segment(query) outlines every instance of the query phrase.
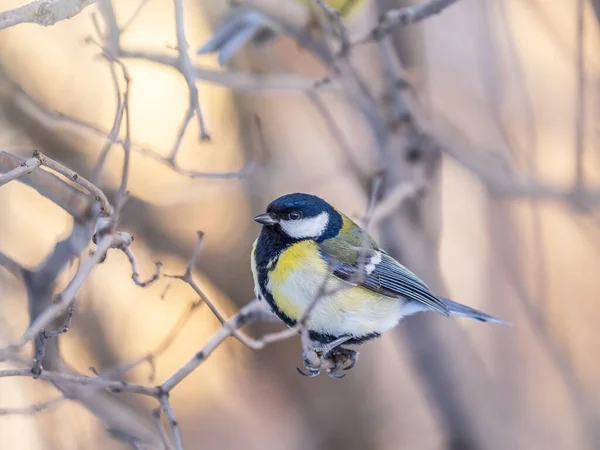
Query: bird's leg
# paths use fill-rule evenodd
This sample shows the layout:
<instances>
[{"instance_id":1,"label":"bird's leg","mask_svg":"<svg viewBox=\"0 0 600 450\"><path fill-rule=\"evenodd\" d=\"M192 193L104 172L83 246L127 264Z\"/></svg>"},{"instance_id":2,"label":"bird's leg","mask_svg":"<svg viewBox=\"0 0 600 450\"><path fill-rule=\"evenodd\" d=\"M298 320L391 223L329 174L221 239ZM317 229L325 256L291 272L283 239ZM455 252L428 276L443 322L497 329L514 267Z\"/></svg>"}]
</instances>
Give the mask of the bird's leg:
<instances>
[{"instance_id":1,"label":"bird's leg","mask_svg":"<svg viewBox=\"0 0 600 450\"><path fill-rule=\"evenodd\" d=\"M349 336L343 336L335 340L326 344L318 343L314 344L312 348L316 351L324 356L326 356L334 349L345 342L346 342L352 338Z\"/></svg>"},{"instance_id":2,"label":"bird's leg","mask_svg":"<svg viewBox=\"0 0 600 450\"><path fill-rule=\"evenodd\" d=\"M345 336L326 344L312 341L309 349L305 349L302 354L304 367L309 371L305 372L298 368L297 369L302 376L309 377L313 377L319 375L321 370L324 369L332 370L335 366L335 362L328 357L329 353L338 346L351 338L346 336Z\"/></svg>"},{"instance_id":3,"label":"bird's leg","mask_svg":"<svg viewBox=\"0 0 600 450\"><path fill-rule=\"evenodd\" d=\"M304 367L309 371L305 372L297 367L297 370L302 376L307 377L314 377L320 374L321 368L321 358L319 354L313 349L315 348L311 348L307 351L303 351L302 355L303 357L303 363Z\"/></svg>"},{"instance_id":4,"label":"bird's leg","mask_svg":"<svg viewBox=\"0 0 600 450\"><path fill-rule=\"evenodd\" d=\"M311 348L307 351L303 352L304 367L309 371L307 372L297 369L300 374L306 377L313 377L320 374L321 370L327 370L327 375L332 378L338 379L346 376L340 372L352 369L356 363L358 358L358 352L340 346L352 338L346 336L325 344L312 342Z\"/></svg>"}]
</instances>

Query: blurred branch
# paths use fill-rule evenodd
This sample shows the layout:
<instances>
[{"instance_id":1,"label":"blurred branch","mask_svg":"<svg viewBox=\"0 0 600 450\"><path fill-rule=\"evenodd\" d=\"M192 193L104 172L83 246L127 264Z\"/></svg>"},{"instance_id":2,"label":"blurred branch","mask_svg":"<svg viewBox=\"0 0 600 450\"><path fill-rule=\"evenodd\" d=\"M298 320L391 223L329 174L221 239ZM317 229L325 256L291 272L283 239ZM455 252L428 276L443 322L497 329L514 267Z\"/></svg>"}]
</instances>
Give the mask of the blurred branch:
<instances>
[{"instance_id":1,"label":"blurred branch","mask_svg":"<svg viewBox=\"0 0 600 450\"><path fill-rule=\"evenodd\" d=\"M18 181L34 189L41 195L49 199L75 218L82 218L88 208L89 198L62 179L53 174L46 171L36 170L29 174L20 177ZM4 151L0 150L0 172L7 172L22 165L25 162L20 158Z\"/></svg>"},{"instance_id":2,"label":"blurred branch","mask_svg":"<svg viewBox=\"0 0 600 450\"><path fill-rule=\"evenodd\" d=\"M21 408L0 408L0 416L15 415L33 415L42 412L47 411L54 408L66 400L67 398L63 396L60 396L46 402L39 403L33 404L29 406Z\"/></svg>"},{"instance_id":3,"label":"blurred branch","mask_svg":"<svg viewBox=\"0 0 600 450\"><path fill-rule=\"evenodd\" d=\"M579 208L596 207L600 206L600 188L589 188L585 189L571 188L565 188L544 183L516 171L510 163L491 153L475 150L460 130L449 121L438 114L432 122L426 118L417 100L410 104L411 112L416 122L420 124L428 135L442 151L454 159L466 169L474 174L491 192L505 197L526 198L533 201L547 200L558 201Z\"/></svg>"},{"instance_id":4,"label":"blurred branch","mask_svg":"<svg viewBox=\"0 0 600 450\"><path fill-rule=\"evenodd\" d=\"M378 25L371 30L365 35L353 41L353 45L359 44L373 40L378 40L387 35L396 27L412 24L421 21L441 12L446 8L457 2L459 0L429 0L417 5L399 8L389 10L380 15Z\"/></svg>"},{"instance_id":5,"label":"blurred branch","mask_svg":"<svg viewBox=\"0 0 600 450\"><path fill-rule=\"evenodd\" d=\"M586 120L586 106L585 102L586 92L585 37L585 0L576 0L577 21L576 24L576 60L577 80L574 133L575 133L575 156L576 176L575 187L578 191L584 189L585 184L584 173L584 160L585 142Z\"/></svg>"},{"instance_id":6,"label":"blurred branch","mask_svg":"<svg viewBox=\"0 0 600 450\"><path fill-rule=\"evenodd\" d=\"M0 12L0 30L22 23L33 23L44 26L50 26L60 21L72 18L78 14L85 8L90 5L96 3L97 0L39 0L9 11Z\"/></svg>"},{"instance_id":7,"label":"blurred branch","mask_svg":"<svg viewBox=\"0 0 600 450\"><path fill-rule=\"evenodd\" d=\"M295 91L304 92L312 90L319 84L321 78L313 78L292 74L257 74L249 72L242 72L227 70L215 70L194 66L194 75L199 80L213 83L239 91L262 92L268 92L277 93L281 91ZM177 58L157 52L148 50L140 50L132 48L123 48L120 52L120 57L128 59L141 59L177 69ZM340 87L334 83L330 83L319 88L326 91L340 92Z\"/></svg>"},{"instance_id":8,"label":"blurred branch","mask_svg":"<svg viewBox=\"0 0 600 450\"><path fill-rule=\"evenodd\" d=\"M65 126L69 127L75 131L89 133L107 139L107 143L101 153L101 160L97 165L96 173L102 165L102 161L113 143L124 146L125 140L116 138L122 121L119 116L115 116L113 127L108 132L91 123L64 115L47 109L36 100L30 96L17 84L10 80L5 80L10 84L11 94L15 100L16 106L25 114L33 117L50 127ZM144 156L149 157L162 164L166 165L176 172L191 179L232 179L243 178L257 168L263 161L264 156L260 146L251 147L252 152L244 166L237 171L225 172L212 172L189 170L182 167L165 157L160 150L154 149L149 143L138 144L131 142L131 149ZM23 161L0 150L0 171L7 171L12 169ZM54 191L43 186L39 191L43 195L47 196ZM29 176L24 176L19 180L28 184L26 180ZM118 114L123 115L123 106L118 109ZM7 161L3 164L4 158L9 158L15 162ZM96 180L98 174L94 173L91 180ZM31 176L35 175L40 172L33 172ZM49 199L57 202L54 197ZM4 164L9 168L4 170ZM75 214L68 210L73 216Z\"/></svg>"},{"instance_id":9,"label":"blurred branch","mask_svg":"<svg viewBox=\"0 0 600 450\"><path fill-rule=\"evenodd\" d=\"M17 277L22 274L24 269L16 262L12 259L0 251L0 266L3 267L10 272L13 276Z\"/></svg>"},{"instance_id":10,"label":"blurred branch","mask_svg":"<svg viewBox=\"0 0 600 450\"><path fill-rule=\"evenodd\" d=\"M35 357L34 356L33 366L31 370L34 375L39 375L42 370L42 366L46 351L46 341L56 337L67 332L71 325L74 311L71 304L67 309L67 322L61 329L54 331L47 331L44 329L41 330L37 337Z\"/></svg>"},{"instance_id":11,"label":"blurred branch","mask_svg":"<svg viewBox=\"0 0 600 450\"><path fill-rule=\"evenodd\" d=\"M600 0L590 0L590 2L592 5L594 9L596 18L599 24L600 24Z\"/></svg>"},{"instance_id":12,"label":"blurred branch","mask_svg":"<svg viewBox=\"0 0 600 450\"><path fill-rule=\"evenodd\" d=\"M183 330L185 326L196 310L204 303L201 301L189 302L187 307L175 322L171 329L156 348L131 362L104 370L99 374L100 378L113 379L119 378L129 371L145 362L150 363L151 371L149 378L150 383L154 381L156 370L155 365L158 358L168 349Z\"/></svg>"},{"instance_id":13,"label":"blurred branch","mask_svg":"<svg viewBox=\"0 0 600 450\"><path fill-rule=\"evenodd\" d=\"M83 283L94 267L98 263L103 259L108 249L122 245L127 238L124 233L123 234L107 235L100 240L94 254L83 263L69 284L61 293L57 295L52 303L40 314L36 317L32 318L33 322L17 342L4 349L0 349L0 362L13 354L34 338L46 327L61 313L70 305Z\"/></svg>"},{"instance_id":14,"label":"blurred branch","mask_svg":"<svg viewBox=\"0 0 600 450\"><path fill-rule=\"evenodd\" d=\"M66 382L91 387L105 389L114 392L127 392L149 396L157 397L160 392L158 387L148 387L122 381L111 381L98 378L72 374L64 372L48 371L44 371L38 376L34 375L30 369L7 369L5 370L0 370L0 378L11 377L26 377L39 378L40 380L56 382Z\"/></svg>"},{"instance_id":15,"label":"blurred branch","mask_svg":"<svg viewBox=\"0 0 600 450\"><path fill-rule=\"evenodd\" d=\"M34 157L39 159L41 165L49 168L65 177L86 190L100 203L100 211L102 215L108 217L113 213L113 209L102 190L86 179L69 168L38 151L34 151Z\"/></svg>"},{"instance_id":16,"label":"blurred branch","mask_svg":"<svg viewBox=\"0 0 600 450\"><path fill-rule=\"evenodd\" d=\"M194 73L194 69L188 53L189 45L186 38L183 0L173 0L175 12L176 35L178 55L178 67L185 79L189 92L189 102L188 111L186 115L187 119L182 126L180 132L181 136L187 127L189 120L195 114L197 119L200 132L200 141L210 141L210 137L206 130L199 102L199 96ZM176 156L179 145L178 142L171 152L170 159L174 160ZM182 140L179 137L178 141Z\"/></svg>"},{"instance_id":17,"label":"blurred branch","mask_svg":"<svg viewBox=\"0 0 600 450\"><path fill-rule=\"evenodd\" d=\"M156 426L159 431L161 438L163 442L163 446L164 450L169 450L172 448L167 434L161 420L161 408L157 408L152 411L152 415L155 420Z\"/></svg>"},{"instance_id":18,"label":"blurred branch","mask_svg":"<svg viewBox=\"0 0 600 450\"><path fill-rule=\"evenodd\" d=\"M181 433L174 411L171 406L168 398L168 394L163 394L160 398L160 404L163 411L171 429L174 441L175 450L183 450L183 443Z\"/></svg>"},{"instance_id":19,"label":"blurred branch","mask_svg":"<svg viewBox=\"0 0 600 450\"><path fill-rule=\"evenodd\" d=\"M39 158L33 158L29 159L25 161L19 166L11 170L0 177L0 186L1 186L22 176L26 174L29 174L38 167L40 166L41 162Z\"/></svg>"},{"instance_id":20,"label":"blurred branch","mask_svg":"<svg viewBox=\"0 0 600 450\"><path fill-rule=\"evenodd\" d=\"M132 267L132 279L137 286L141 287L145 287L153 283L159 278L162 265L159 261L155 262L155 273L151 277L144 281L139 280L139 274L137 268L137 264L133 253L129 247L123 247L118 249L123 251L127 257Z\"/></svg>"}]
</instances>

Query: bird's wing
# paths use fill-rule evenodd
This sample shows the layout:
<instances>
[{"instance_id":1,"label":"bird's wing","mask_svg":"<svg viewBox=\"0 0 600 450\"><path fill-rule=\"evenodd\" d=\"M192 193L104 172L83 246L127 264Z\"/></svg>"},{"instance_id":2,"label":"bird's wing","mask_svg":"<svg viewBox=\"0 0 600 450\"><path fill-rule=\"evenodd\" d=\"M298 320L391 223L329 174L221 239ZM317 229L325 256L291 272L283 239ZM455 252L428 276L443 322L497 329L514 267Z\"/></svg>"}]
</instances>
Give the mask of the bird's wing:
<instances>
[{"instance_id":1,"label":"bird's wing","mask_svg":"<svg viewBox=\"0 0 600 450\"><path fill-rule=\"evenodd\" d=\"M420 302L433 309L447 316L450 312L444 302L436 297L422 280L382 250L378 249L375 243L369 236L366 240L367 248L363 249L365 239L364 232L357 227L358 231L354 229L344 233L343 229L337 237L323 241L320 245L321 252L333 270L333 275L342 280L359 285L374 292L390 297L399 297ZM364 260L360 263L361 255ZM360 272L362 264L362 275Z\"/></svg>"}]
</instances>

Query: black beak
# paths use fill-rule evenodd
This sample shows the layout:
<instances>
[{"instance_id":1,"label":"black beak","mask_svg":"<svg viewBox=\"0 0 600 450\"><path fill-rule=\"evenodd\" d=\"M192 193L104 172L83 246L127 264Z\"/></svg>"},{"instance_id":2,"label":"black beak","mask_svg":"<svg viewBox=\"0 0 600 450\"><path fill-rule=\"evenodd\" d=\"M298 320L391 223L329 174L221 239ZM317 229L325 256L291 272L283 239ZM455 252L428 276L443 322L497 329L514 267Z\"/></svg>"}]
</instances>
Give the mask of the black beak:
<instances>
[{"instance_id":1,"label":"black beak","mask_svg":"<svg viewBox=\"0 0 600 450\"><path fill-rule=\"evenodd\" d=\"M278 220L276 219L268 213L263 213L265 214L260 214L254 217L253 220L263 225L273 225L278 223Z\"/></svg>"}]
</instances>

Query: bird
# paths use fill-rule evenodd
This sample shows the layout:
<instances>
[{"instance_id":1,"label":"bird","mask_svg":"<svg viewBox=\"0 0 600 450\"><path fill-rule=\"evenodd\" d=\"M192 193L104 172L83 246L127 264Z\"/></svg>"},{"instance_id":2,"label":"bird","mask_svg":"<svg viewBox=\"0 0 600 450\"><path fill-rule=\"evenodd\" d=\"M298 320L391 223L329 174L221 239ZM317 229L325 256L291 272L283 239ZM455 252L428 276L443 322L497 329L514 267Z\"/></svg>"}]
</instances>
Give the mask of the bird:
<instances>
[{"instance_id":1,"label":"bird","mask_svg":"<svg viewBox=\"0 0 600 450\"><path fill-rule=\"evenodd\" d=\"M307 330L311 348L323 364L317 364L303 351L304 365L308 372L298 371L305 376L317 376L325 366L330 377L339 378L356 364L359 353L345 346L364 343L378 337L395 327L403 318L420 312L435 311L445 316L459 316L504 325L510 324L480 311L437 295L416 275L379 247L373 238L347 216L318 196L304 193L291 193L273 200L267 207L265 212L253 218L262 228L252 247L251 266L257 298L266 302L274 314L290 328L302 323ZM310 314L303 316L310 307Z\"/></svg>"},{"instance_id":2,"label":"bird","mask_svg":"<svg viewBox=\"0 0 600 450\"><path fill-rule=\"evenodd\" d=\"M214 33L197 51L198 55L217 53L219 65L225 66L244 46L251 42L261 46L273 41L277 36L286 34L285 28L279 20L260 10L249 5L241 4L229 9L225 14L221 22L216 28ZM350 18L367 0L327 0L323 2L328 6L337 10L343 19ZM308 28L316 26L318 22L314 9L314 0L295 0L301 10L306 10L304 25Z\"/></svg>"}]
</instances>

